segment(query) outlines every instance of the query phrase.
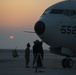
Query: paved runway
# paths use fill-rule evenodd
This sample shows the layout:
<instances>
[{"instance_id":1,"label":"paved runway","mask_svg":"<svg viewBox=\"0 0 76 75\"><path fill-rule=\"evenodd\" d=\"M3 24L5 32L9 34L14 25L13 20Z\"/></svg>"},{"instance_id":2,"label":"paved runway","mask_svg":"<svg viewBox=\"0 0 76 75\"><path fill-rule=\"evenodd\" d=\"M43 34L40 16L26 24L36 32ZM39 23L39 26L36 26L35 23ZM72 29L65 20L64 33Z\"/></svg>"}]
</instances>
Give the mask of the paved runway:
<instances>
[{"instance_id":1,"label":"paved runway","mask_svg":"<svg viewBox=\"0 0 76 75\"><path fill-rule=\"evenodd\" d=\"M44 58L44 67L45 65L44 72L42 73L38 72L38 73L35 72L35 68L32 68L33 56L32 51L31 53L29 66L31 67L29 68L25 68L24 52L25 51L18 51L19 57L17 58L13 58L12 53L12 51L10 50L2 50L4 51L0 50L0 75L33 75L36 74L34 75L39 74L43 75L41 74L46 75L76 75L76 58L73 58L74 62L74 64L73 68L69 69L69 68L64 69L63 67L62 69L61 62L64 57L52 54L48 51L45 51Z\"/></svg>"}]
</instances>

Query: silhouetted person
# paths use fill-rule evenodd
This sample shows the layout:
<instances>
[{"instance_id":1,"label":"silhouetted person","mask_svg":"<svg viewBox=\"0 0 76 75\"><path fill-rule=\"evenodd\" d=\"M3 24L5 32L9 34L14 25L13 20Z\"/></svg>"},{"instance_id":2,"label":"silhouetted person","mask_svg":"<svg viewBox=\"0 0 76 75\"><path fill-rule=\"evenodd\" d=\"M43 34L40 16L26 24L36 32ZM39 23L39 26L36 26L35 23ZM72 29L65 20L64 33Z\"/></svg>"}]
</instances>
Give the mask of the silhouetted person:
<instances>
[{"instance_id":1,"label":"silhouetted person","mask_svg":"<svg viewBox=\"0 0 76 75\"><path fill-rule=\"evenodd\" d=\"M43 67L43 59L44 53L42 45L42 41L38 43L38 60L37 61L38 65L37 63L38 67Z\"/></svg>"},{"instance_id":2,"label":"silhouetted person","mask_svg":"<svg viewBox=\"0 0 76 75\"><path fill-rule=\"evenodd\" d=\"M34 57L33 65L34 67L34 63L37 63L38 68L39 67L43 67L42 63L43 61L42 62L44 53L42 45L42 40L40 43L37 39L34 43L33 49L33 53Z\"/></svg>"},{"instance_id":3,"label":"silhouetted person","mask_svg":"<svg viewBox=\"0 0 76 75\"><path fill-rule=\"evenodd\" d=\"M35 42L34 40L33 51L33 57L34 55L33 63L33 67L35 67L35 63L38 51L37 46L39 42L37 39Z\"/></svg>"},{"instance_id":4,"label":"silhouetted person","mask_svg":"<svg viewBox=\"0 0 76 75\"><path fill-rule=\"evenodd\" d=\"M29 64L30 58L30 44L28 42L27 47L25 50L25 63L26 61L25 65L26 63L26 68L29 68Z\"/></svg>"}]
</instances>

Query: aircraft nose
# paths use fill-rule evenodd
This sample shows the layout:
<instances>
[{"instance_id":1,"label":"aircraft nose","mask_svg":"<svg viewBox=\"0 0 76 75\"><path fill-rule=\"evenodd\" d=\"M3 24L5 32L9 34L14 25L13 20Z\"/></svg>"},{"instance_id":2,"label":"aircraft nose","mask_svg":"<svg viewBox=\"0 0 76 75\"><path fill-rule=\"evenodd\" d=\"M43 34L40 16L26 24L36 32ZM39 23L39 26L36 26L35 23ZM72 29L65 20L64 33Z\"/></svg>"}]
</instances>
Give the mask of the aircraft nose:
<instances>
[{"instance_id":1,"label":"aircraft nose","mask_svg":"<svg viewBox=\"0 0 76 75\"><path fill-rule=\"evenodd\" d=\"M40 21L38 21L35 25L34 29L37 34L39 35L43 34L45 30L45 26L44 22Z\"/></svg>"}]
</instances>

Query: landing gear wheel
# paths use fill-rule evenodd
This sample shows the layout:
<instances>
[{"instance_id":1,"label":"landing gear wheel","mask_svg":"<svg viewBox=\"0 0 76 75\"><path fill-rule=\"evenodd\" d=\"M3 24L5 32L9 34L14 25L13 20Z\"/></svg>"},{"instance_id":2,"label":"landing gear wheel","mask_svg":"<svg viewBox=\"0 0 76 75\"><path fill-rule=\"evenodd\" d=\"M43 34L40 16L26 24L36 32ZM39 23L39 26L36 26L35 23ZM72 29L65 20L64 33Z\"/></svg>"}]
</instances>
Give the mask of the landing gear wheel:
<instances>
[{"instance_id":1,"label":"landing gear wheel","mask_svg":"<svg viewBox=\"0 0 76 75\"><path fill-rule=\"evenodd\" d=\"M73 66L73 60L72 59L68 59L68 68L72 68Z\"/></svg>"},{"instance_id":2,"label":"landing gear wheel","mask_svg":"<svg viewBox=\"0 0 76 75\"><path fill-rule=\"evenodd\" d=\"M62 63L63 68L67 68L67 62L65 58L64 60L63 58Z\"/></svg>"},{"instance_id":3,"label":"landing gear wheel","mask_svg":"<svg viewBox=\"0 0 76 75\"><path fill-rule=\"evenodd\" d=\"M63 58L62 63L63 68L68 68L66 67L71 68L73 67L73 60L71 59L64 59Z\"/></svg>"}]
</instances>

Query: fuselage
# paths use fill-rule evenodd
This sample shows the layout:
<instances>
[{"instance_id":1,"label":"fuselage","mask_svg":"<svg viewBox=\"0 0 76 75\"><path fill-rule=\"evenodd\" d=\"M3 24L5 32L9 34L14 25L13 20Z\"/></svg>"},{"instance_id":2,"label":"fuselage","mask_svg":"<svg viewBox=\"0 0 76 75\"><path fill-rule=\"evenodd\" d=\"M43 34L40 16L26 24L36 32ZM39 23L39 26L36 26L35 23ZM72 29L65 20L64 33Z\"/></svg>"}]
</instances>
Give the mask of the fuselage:
<instances>
[{"instance_id":1,"label":"fuselage","mask_svg":"<svg viewBox=\"0 0 76 75\"><path fill-rule=\"evenodd\" d=\"M67 1L65 1L57 3L52 6L51 6L45 10L45 11L35 25L35 31L37 34L44 42L53 47L64 47L72 50L76 50L76 1L69 1L71 2Z\"/></svg>"}]
</instances>

